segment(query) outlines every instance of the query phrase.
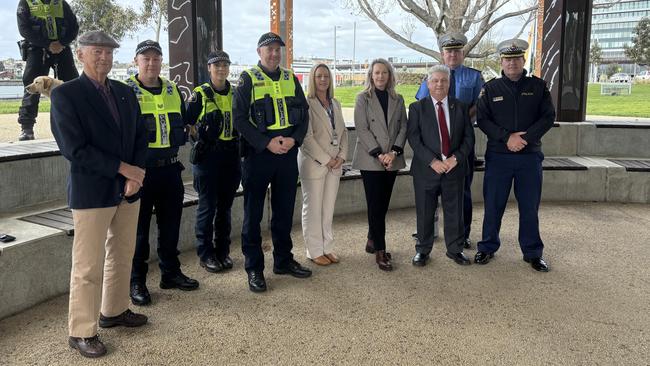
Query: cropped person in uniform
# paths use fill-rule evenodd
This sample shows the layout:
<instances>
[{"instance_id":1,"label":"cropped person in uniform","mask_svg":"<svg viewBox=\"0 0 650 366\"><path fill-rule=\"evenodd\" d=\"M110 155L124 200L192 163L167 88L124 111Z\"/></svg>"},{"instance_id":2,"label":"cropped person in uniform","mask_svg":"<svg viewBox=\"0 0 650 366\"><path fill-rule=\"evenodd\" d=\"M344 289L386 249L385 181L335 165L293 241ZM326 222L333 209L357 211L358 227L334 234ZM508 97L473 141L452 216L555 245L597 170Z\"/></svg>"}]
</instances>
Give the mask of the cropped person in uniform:
<instances>
[{"instance_id":1,"label":"cropped person in uniform","mask_svg":"<svg viewBox=\"0 0 650 366\"><path fill-rule=\"evenodd\" d=\"M181 173L184 168L178 157L178 148L186 143L185 125L184 121L185 109L181 94L174 83L160 76L163 58L160 44L150 39L137 44L135 60L139 72L125 81L133 90L138 100L141 111L140 123L146 125L148 146L146 164L146 173L142 190L135 251L131 274L130 295L132 303L136 305L146 305L152 301L146 283L150 250L149 235L151 218L154 208L158 230L157 251L161 276L159 286L163 289L177 288L186 291L198 289L199 283L183 274L178 256L179 233L183 209L184 189Z\"/></svg>"},{"instance_id":2,"label":"cropped person in uniform","mask_svg":"<svg viewBox=\"0 0 650 366\"><path fill-rule=\"evenodd\" d=\"M211 274L233 268L233 262L230 256L231 232L231 209L241 178L241 172L239 152L239 137L233 126L232 107L233 88L228 80L230 60L228 54L222 50L209 53L207 65L210 76L209 81L195 88L192 98L188 105L188 122L194 124L197 134L193 136L193 146L191 157L193 167L194 187L199 196L195 229L197 254L199 259L200 266Z\"/></svg>"},{"instance_id":3,"label":"cropped person in uniform","mask_svg":"<svg viewBox=\"0 0 650 366\"><path fill-rule=\"evenodd\" d=\"M24 86L30 85L37 76L48 76L50 69L54 69L54 77L64 81L68 81L79 76L74 61L70 46L77 37L79 29L77 20L68 3L64 0L19 0L17 14L18 29L24 40L19 43L23 59L26 63L22 79ZM19 110L18 122L21 126L20 141L35 139L33 127L36 122L40 94L31 94L25 91Z\"/></svg>"},{"instance_id":4,"label":"cropped person in uniform","mask_svg":"<svg viewBox=\"0 0 650 366\"><path fill-rule=\"evenodd\" d=\"M450 32L440 37L438 42L444 65L450 69L451 73L449 87L449 96L465 104L469 107L469 116L472 121L476 116L476 106L479 94L484 82L482 75L480 71L463 65L465 57L463 48L467 43L467 39L463 34L456 32ZM471 248L472 244L470 238L473 207L472 208L471 186L473 179L475 160L475 154L474 145L472 145L470 153L467 155L468 163L467 175L465 181L463 199L464 245L465 249ZM429 96L429 91L427 85L427 81L425 78L416 95L416 99L420 100ZM438 232L437 227L433 232ZM434 223L437 226L437 218ZM439 216L436 211L436 218Z\"/></svg>"},{"instance_id":5,"label":"cropped person in uniform","mask_svg":"<svg viewBox=\"0 0 650 366\"><path fill-rule=\"evenodd\" d=\"M311 69L309 76L309 87L307 100L309 104L309 127L298 155L301 186L303 196L302 219L303 234L307 256L315 263L319 265L327 265L339 262L339 257L333 250L334 239L332 231L332 223L336 199L340 180L342 173L342 166L346 159L348 148L348 136L340 103L333 96L333 79L329 68L324 64L318 64Z\"/></svg>"},{"instance_id":6,"label":"cropped person in uniform","mask_svg":"<svg viewBox=\"0 0 650 366\"><path fill-rule=\"evenodd\" d=\"M242 250L245 257L245 268L247 272L249 289L254 292L264 292L267 288L264 273L264 261L260 224L264 213L266 193L270 183L271 231L273 246L273 273L286 274L299 278L311 277L312 272L298 263L293 257L291 232L298 176L297 157L298 148L302 143L308 128L308 105L299 81L291 70L280 67L281 49L285 44L277 34L270 32L262 35L258 41L257 50L260 60L256 66L242 73L233 98L234 125L242 137L242 180L244 191L244 219L242 231Z\"/></svg>"},{"instance_id":7,"label":"cropped person in uniform","mask_svg":"<svg viewBox=\"0 0 650 366\"><path fill-rule=\"evenodd\" d=\"M513 183L519 211L519 233L518 238L524 261L528 262L537 271L546 272L550 269L542 256L544 245L540 236L538 212L542 188L542 162L544 158L541 147L541 138L553 125L555 118L555 112L550 93L544 81L534 76L528 76L524 66L524 55L529 43L519 39L502 41L497 47L501 58L502 76L486 83L481 91L478 104L478 127L489 137L485 157L485 171L483 187L485 211L483 225L482 239L478 244L474 263L487 264L501 245L499 234L502 219Z\"/></svg>"}]
</instances>

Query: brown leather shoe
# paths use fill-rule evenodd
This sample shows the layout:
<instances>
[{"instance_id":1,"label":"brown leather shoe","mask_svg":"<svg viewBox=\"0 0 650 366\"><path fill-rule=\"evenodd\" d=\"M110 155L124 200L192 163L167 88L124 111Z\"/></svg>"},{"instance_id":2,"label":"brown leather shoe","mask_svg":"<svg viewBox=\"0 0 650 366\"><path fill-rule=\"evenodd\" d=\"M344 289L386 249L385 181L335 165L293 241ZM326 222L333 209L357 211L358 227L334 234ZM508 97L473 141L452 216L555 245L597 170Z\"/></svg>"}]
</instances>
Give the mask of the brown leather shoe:
<instances>
[{"instance_id":1,"label":"brown leather shoe","mask_svg":"<svg viewBox=\"0 0 650 366\"><path fill-rule=\"evenodd\" d=\"M375 253L374 242L372 239L368 239L365 247L365 251L370 254L374 254Z\"/></svg>"},{"instance_id":2,"label":"brown leather shoe","mask_svg":"<svg viewBox=\"0 0 650 366\"><path fill-rule=\"evenodd\" d=\"M69 337L69 346L74 349L77 349L80 354L85 357L92 358L96 358L105 355L107 351L103 343L99 340L98 335L89 338Z\"/></svg>"},{"instance_id":3,"label":"brown leather shoe","mask_svg":"<svg viewBox=\"0 0 650 366\"><path fill-rule=\"evenodd\" d=\"M116 326L134 327L138 327L143 325L147 323L148 319L146 315L134 313L129 309L128 309L120 314L116 316L112 317L106 317L102 314L100 314L99 322L99 326L103 328L108 328Z\"/></svg>"},{"instance_id":4,"label":"brown leather shoe","mask_svg":"<svg viewBox=\"0 0 650 366\"><path fill-rule=\"evenodd\" d=\"M392 266L390 254L385 252L384 250L378 250L375 254L376 258L376 262L379 268L380 269L386 271L391 271L393 270L393 266Z\"/></svg>"},{"instance_id":5,"label":"brown leather shoe","mask_svg":"<svg viewBox=\"0 0 650 366\"><path fill-rule=\"evenodd\" d=\"M340 258L334 253L329 253L324 255L329 259L329 261L332 263L338 263L340 262Z\"/></svg>"},{"instance_id":6,"label":"brown leather shoe","mask_svg":"<svg viewBox=\"0 0 650 366\"><path fill-rule=\"evenodd\" d=\"M318 265L325 266L329 265L332 263L328 257L324 255L322 256L321 256L311 259L312 262Z\"/></svg>"}]
</instances>

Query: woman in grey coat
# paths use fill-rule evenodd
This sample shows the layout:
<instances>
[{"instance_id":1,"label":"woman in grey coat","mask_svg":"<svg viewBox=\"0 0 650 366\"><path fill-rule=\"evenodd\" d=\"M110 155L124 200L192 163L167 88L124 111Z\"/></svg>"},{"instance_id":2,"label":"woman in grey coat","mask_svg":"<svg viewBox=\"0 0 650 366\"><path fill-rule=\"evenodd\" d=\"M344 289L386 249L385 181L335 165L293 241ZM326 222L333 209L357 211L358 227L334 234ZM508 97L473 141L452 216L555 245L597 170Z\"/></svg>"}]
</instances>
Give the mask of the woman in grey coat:
<instances>
[{"instance_id":1,"label":"woman in grey coat","mask_svg":"<svg viewBox=\"0 0 650 366\"><path fill-rule=\"evenodd\" d=\"M377 266L382 270L389 271L393 269L390 253L386 253L385 230L385 220L397 171L405 167L403 152L406 139L407 119L403 97L395 92L396 79L392 65L384 59L377 59L372 61L368 71L364 90L356 96L354 119L357 136L353 161L353 168L361 171L367 203L369 232L366 252L375 254Z\"/></svg>"}]
</instances>

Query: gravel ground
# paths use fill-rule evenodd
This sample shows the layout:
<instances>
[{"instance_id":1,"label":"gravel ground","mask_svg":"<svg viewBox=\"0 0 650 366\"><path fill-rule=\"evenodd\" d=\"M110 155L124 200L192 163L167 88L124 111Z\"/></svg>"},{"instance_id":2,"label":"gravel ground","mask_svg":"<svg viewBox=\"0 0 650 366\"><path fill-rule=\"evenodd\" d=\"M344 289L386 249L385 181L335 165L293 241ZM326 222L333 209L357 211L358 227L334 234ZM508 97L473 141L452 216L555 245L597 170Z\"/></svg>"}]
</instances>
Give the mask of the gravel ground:
<instances>
[{"instance_id":1,"label":"gravel ground","mask_svg":"<svg viewBox=\"0 0 650 366\"><path fill-rule=\"evenodd\" d=\"M272 274L269 253L266 274L270 290L263 294L252 294L246 287L242 256L235 239L234 250L235 269L227 273L210 274L200 269L193 251L181 254L184 272L202 282L199 290L191 292L158 289L159 271L152 265L148 283L155 303L145 308L133 308L150 316L150 323L143 328L99 330L110 354L98 360L86 360L67 347L67 296L61 296L0 322L0 365L230 365L311 365L315 364L374 365L650 365L650 309L650 246L650 205L607 203L542 203L540 214L546 256L552 272L536 273L523 261L517 244L516 206L508 206L502 229L503 247L488 265L458 266L444 256L444 246L437 242L429 266L417 269L409 263L414 250L410 235L413 230L415 210L411 209L389 212L387 243L397 266L391 274L378 270L372 257L363 251L367 228L364 214L335 218L334 233L342 263L326 267L312 265L314 277L304 280ZM306 262L299 224L293 231L296 259ZM479 237L483 206L476 205L472 239ZM466 252L473 257L475 249Z\"/></svg>"}]
</instances>

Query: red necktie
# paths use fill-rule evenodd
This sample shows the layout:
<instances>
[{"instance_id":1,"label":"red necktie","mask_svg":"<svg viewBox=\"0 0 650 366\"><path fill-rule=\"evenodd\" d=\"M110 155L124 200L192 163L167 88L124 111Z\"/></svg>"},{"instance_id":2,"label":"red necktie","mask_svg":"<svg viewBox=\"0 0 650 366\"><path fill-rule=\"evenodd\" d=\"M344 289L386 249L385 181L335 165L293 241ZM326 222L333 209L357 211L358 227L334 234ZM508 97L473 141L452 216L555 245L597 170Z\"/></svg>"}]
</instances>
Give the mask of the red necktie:
<instances>
[{"instance_id":1,"label":"red necktie","mask_svg":"<svg viewBox=\"0 0 650 366\"><path fill-rule=\"evenodd\" d=\"M444 156L449 158L450 142L449 133L446 121L442 102L437 102L438 110L438 122L441 135L441 151Z\"/></svg>"}]
</instances>

